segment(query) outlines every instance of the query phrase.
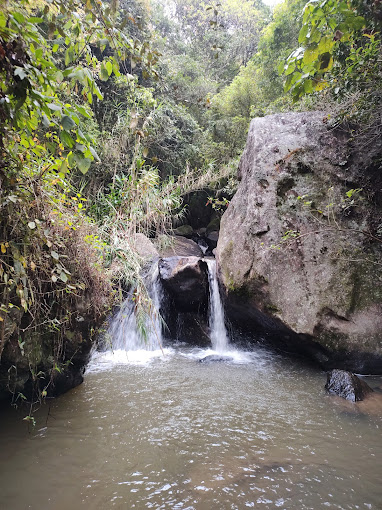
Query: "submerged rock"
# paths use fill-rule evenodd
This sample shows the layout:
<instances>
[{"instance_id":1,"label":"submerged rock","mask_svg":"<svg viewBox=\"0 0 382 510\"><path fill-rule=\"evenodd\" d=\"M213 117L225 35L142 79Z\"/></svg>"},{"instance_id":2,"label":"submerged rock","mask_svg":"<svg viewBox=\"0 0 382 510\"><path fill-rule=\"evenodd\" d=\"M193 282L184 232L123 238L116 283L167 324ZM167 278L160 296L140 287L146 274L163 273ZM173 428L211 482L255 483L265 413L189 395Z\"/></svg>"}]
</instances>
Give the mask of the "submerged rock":
<instances>
[{"instance_id":1,"label":"submerged rock","mask_svg":"<svg viewBox=\"0 0 382 510\"><path fill-rule=\"evenodd\" d=\"M335 369L328 373L327 380L325 387L329 394L336 395L353 402L362 401L368 395L374 391L362 380L354 374L350 372L342 370Z\"/></svg>"},{"instance_id":2,"label":"submerged rock","mask_svg":"<svg viewBox=\"0 0 382 510\"><path fill-rule=\"evenodd\" d=\"M217 256L222 280L227 292L227 314L233 323L250 331L259 331L275 339L283 350L313 357L326 369L337 367L360 373L382 373L382 284L379 273L382 248L377 232L382 203L378 194L380 173L366 163L366 155L355 154L343 131L328 130L324 120L325 114L318 112L280 114L254 119L251 123L246 146L238 170L239 188L222 218L217 249Z\"/></svg>"},{"instance_id":3,"label":"submerged rock","mask_svg":"<svg viewBox=\"0 0 382 510\"><path fill-rule=\"evenodd\" d=\"M229 356L219 355L209 355L205 357L200 359L199 362L202 363L225 362L232 362L233 360L233 358Z\"/></svg>"}]
</instances>

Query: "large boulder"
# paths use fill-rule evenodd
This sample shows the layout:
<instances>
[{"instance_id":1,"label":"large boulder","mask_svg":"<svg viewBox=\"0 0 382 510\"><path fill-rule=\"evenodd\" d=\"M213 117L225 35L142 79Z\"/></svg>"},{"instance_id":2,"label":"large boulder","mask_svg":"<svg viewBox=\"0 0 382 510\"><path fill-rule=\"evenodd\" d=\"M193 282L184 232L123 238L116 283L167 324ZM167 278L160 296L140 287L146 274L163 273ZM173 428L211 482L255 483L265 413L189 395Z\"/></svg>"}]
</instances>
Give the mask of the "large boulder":
<instances>
[{"instance_id":1,"label":"large boulder","mask_svg":"<svg viewBox=\"0 0 382 510\"><path fill-rule=\"evenodd\" d=\"M382 249L380 227L382 208L378 173L369 161L364 164L362 155L353 154L349 141L341 130L328 130L322 112L280 114L254 119L251 123L247 143L238 171L239 188L222 218L217 253L222 280L227 292L227 312L232 321L245 329L261 331L273 338L282 349L310 355L328 369L338 367L361 373L382 373L382 282L380 276Z\"/></svg>"},{"instance_id":2,"label":"large boulder","mask_svg":"<svg viewBox=\"0 0 382 510\"><path fill-rule=\"evenodd\" d=\"M353 402L361 401L373 391L366 383L354 374L347 371L335 369L328 373L327 382L325 388L329 394L336 395Z\"/></svg>"},{"instance_id":3,"label":"large boulder","mask_svg":"<svg viewBox=\"0 0 382 510\"><path fill-rule=\"evenodd\" d=\"M208 285L207 264L199 257L193 256L185 257L176 256L160 259L158 264L160 277L164 288L164 294L161 309L161 313L167 326L164 332L165 336L168 340L184 342L205 347L210 345L208 321L208 297L209 289Z\"/></svg>"},{"instance_id":4,"label":"large boulder","mask_svg":"<svg viewBox=\"0 0 382 510\"><path fill-rule=\"evenodd\" d=\"M161 258L158 263L160 279L178 309L185 312L196 311L203 307L205 307L208 299L208 281L207 264L201 259L195 256L185 257L174 256L176 257Z\"/></svg>"},{"instance_id":5,"label":"large boulder","mask_svg":"<svg viewBox=\"0 0 382 510\"><path fill-rule=\"evenodd\" d=\"M201 249L198 244L194 241L181 236L174 237L167 237L170 242L167 246L163 247L160 251L160 257L165 258L175 256L179 256L186 257L191 256L202 257L203 253Z\"/></svg>"},{"instance_id":6,"label":"large boulder","mask_svg":"<svg viewBox=\"0 0 382 510\"><path fill-rule=\"evenodd\" d=\"M153 243L145 234L141 233L136 233L133 238L131 245L140 256L147 260L150 260L154 258L159 257L158 251Z\"/></svg>"}]
</instances>

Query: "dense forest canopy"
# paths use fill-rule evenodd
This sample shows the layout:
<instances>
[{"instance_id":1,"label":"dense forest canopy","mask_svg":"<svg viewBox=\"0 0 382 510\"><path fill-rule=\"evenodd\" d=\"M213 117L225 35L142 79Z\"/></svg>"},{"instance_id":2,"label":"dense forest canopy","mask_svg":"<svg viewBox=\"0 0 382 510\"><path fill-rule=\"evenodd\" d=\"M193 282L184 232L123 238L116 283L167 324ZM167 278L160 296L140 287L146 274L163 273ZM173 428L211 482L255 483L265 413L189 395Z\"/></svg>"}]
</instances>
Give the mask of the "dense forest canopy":
<instances>
[{"instance_id":1,"label":"dense forest canopy","mask_svg":"<svg viewBox=\"0 0 382 510\"><path fill-rule=\"evenodd\" d=\"M80 295L92 294L91 313L96 315L109 305L112 285L105 269L116 260L125 279L139 285L140 260L134 249L133 238L138 231L159 240L172 229L174 218L183 215L182 197L193 190L208 188L216 201L229 199L235 191L235 172L251 118L271 113L316 109L330 112L329 122L353 131L355 144L379 145L381 137L381 31L382 13L380 1L357 0L286 0L272 9L260 0L175 0L168 2L157 0L12 0L2 1L0 16L0 166L1 252L0 281L0 356L4 345L6 317L18 310L24 313L19 342L27 330L61 331L61 339L71 315L71 302ZM144 297L136 305L150 306Z\"/></svg>"}]
</instances>

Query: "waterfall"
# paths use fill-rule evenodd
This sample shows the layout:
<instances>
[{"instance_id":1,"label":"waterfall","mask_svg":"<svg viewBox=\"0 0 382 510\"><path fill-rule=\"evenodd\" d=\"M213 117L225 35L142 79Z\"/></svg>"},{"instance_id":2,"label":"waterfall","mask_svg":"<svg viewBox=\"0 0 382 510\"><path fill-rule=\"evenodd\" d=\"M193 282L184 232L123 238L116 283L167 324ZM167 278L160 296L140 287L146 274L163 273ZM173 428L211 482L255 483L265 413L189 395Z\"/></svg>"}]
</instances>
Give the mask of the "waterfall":
<instances>
[{"instance_id":1,"label":"waterfall","mask_svg":"<svg viewBox=\"0 0 382 510\"><path fill-rule=\"evenodd\" d=\"M159 273L157 261L155 261L152 266L149 273L146 278L147 284L147 289L152 302L152 307L149 314L144 319L144 327L145 335L141 334L138 329L137 320L135 312L135 304L133 298L133 292L131 292L112 321L108 330L108 333L111 338L112 348L114 350L134 351L141 350L153 351L162 348L162 322L159 312L162 294L162 289L159 277Z\"/></svg>"},{"instance_id":2,"label":"waterfall","mask_svg":"<svg viewBox=\"0 0 382 510\"><path fill-rule=\"evenodd\" d=\"M211 343L214 350L220 353L227 351L229 342L227 332L225 325L224 309L221 300L216 268L216 261L213 259L205 259L208 267L208 272L210 295L209 320Z\"/></svg>"}]
</instances>

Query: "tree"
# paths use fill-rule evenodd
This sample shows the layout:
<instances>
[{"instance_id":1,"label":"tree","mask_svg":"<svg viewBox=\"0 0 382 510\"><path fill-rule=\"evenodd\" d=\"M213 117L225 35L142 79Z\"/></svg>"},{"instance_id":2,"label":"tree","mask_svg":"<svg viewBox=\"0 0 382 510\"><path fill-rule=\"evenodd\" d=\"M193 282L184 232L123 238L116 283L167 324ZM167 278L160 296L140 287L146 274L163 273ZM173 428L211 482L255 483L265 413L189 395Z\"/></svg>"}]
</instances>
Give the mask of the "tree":
<instances>
[{"instance_id":1,"label":"tree","mask_svg":"<svg viewBox=\"0 0 382 510\"><path fill-rule=\"evenodd\" d=\"M379 58L380 50L380 35L377 31L381 29L381 9L376 1L371 7L357 0L348 1L326 0L319 2L314 0L306 4L303 16L303 23L299 35L300 47L291 53L286 62L279 67L286 77L285 86L286 91L290 90L295 99L307 94L331 87L337 95L344 85L349 91L356 83L362 75L367 79L363 82L370 80L369 72L372 71L373 75L380 74Z\"/></svg>"},{"instance_id":2,"label":"tree","mask_svg":"<svg viewBox=\"0 0 382 510\"><path fill-rule=\"evenodd\" d=\"M42 157L50 169L66 173L69 167L77 167L85 174L92 161L98 159L91 137L83 128L83 120L91 117L90 107L95 100L103 100L98 83L120 74L119 63L136 55L142 61L142 49L122 31L123 21L116 23L116 2L105 4L97 0L87 0L85 5L79 0L53 0L47 3L29 0L7 3L0 15L0 147L2 154L1 170L3 177L19 170L21 165L36 164ZM98 47L98 58L94 55Z\"/></svg>"}]
</instances>

